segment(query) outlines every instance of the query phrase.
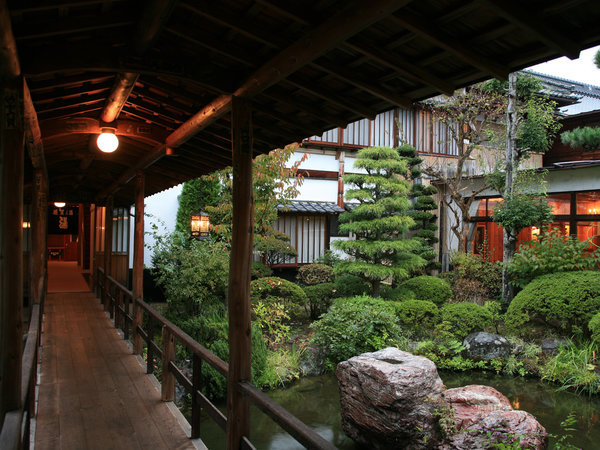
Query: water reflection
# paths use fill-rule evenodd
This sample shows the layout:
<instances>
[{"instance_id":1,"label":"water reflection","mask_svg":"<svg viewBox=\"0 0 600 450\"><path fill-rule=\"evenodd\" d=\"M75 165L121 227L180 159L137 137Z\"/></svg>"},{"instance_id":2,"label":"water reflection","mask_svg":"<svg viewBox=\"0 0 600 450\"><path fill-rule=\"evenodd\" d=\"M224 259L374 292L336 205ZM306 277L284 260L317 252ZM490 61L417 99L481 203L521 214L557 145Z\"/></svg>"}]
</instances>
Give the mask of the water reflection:
<instances>
[{"instance_id":1,"label":"water reflection","mask_svg":"<svg viewBox=\"0 0 600 450\"><path fill-rule=\"evenodd\" d=\"M560 422L573 412L577 420L575 427L573 444L584 449L600 448L600 399L581 396L572 393L557 391L555 386L544 384L532 379L515 378L479 373L460 374L441 372L440 376L448 388L474 384L480 384L493 386L509 398L514 408L524 410L533 414L551 434L561 435ZM334 375L302 379L289 388L268 393L273 399L340 449L353 450L358 448L344 433L341 427L338 386ZM257 449L278 450L303 449L300 445L269 418L256 408L251 408L251 440ZM209 449L225 449L225 434L208 417L204 417L201 427L201 437Z\"/></svg>"}]
</instances>

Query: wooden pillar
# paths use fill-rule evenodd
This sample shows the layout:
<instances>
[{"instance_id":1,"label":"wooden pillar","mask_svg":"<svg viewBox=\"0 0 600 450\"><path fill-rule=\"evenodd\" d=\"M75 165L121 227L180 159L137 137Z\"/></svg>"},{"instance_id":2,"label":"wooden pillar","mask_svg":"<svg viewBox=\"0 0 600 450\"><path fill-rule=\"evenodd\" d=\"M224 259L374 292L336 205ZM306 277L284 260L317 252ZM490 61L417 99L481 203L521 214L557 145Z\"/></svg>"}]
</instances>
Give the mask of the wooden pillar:
<instances>
[{"instance_id":1,"label":"wooden pillar","mask_svg":"<svg viewBox=\"0 0 600 450\"><path fill-rule=\"evenodd\" d=\"M134 251L132 288L134 303L133 344L133 348L134 354L141 354L143 346L142 338L137 331L137 327L142 325L142 309L134 301L138 299L143 299L143 276L144 254L144 207L145 177L142 171L137 173L136 182L135 203Z\"/></svg>"},{"instance_id":2,"label":"wooden pillar","mask_svg":"<svg viewBox=\"0 0 600 450\"><path fill-rule=\"evenodd\" d=\"M93 203L90 206L90 237L89 241L90 257L89 263L90 273L91 287L93 292L97 293L97 276L96 269L97 271L96 260L96 207Z\"/></svg>"},{"instance_id":3,"label":"wooden pillar","mask_svg":"<svg viewBox=\"0 0 600 450\"><path fill-rule=\"evenodd\" d=\"M337 153L338 161L338 185L337 204L339 207L344 208L344 184L343 177L345 173L345 151L342 150Z\"/></svg>"},{"instance_id":4,"label":"wooden pillar","mask_svg":"<svg viewBox=\"0 0 600 450\"><path fill-rule=\"evenodd\" d=\"M30 260L30 296L32 304L43 304L45 297L47 281L47 262L48 258L47 249L47 228L48 206L48 182L45 173L42 169L35 169L34 174L31 229L32 235L32 246Z\"/></svg>"},{"instance_id":5,"label":"wooden pillar","mask_svg":"<svg viewBox=\"0 0 600 450\"><path fill-rule=\"evenodd\" d=\"M23 81L20 76L11 81L0 84L0 424L4 419L5 413L20 408L22 339L23 335L22 310L23 294L23 266L22 243L24 148L23 109Z\"/></svg>"},{"instance_id":6,"label":"wooden pillar","mask_svg":"<svg viewBox=\"0 0 600 450\"><path fill-rule=\"evenodd\" d=\"M110 283L108 277L111 273L112 248L113 210L113 199L111 195L106 203L105 220L104 249L104 274L105 272L103 295L103 303L105 311L109 309L109 295L108 297Z\"/></svg>"},{"instance_id":7,"label":"wooden pillar","mask_svg":"<svg viewBox=\"0 0 600 450\"><path fill-rule=\"evenodd\" d=\"M249 291L251 273L253 238L253 198L252 175L252 131L251 112L248 103L241 98L232 97L233 196L232 240L228 295L229 330L229 346L230 350L227 395L227 450L238 450L243 436L249 436L250 428L249 401L238 392L238 382L243 381L251 381L251 325Z\"/></svg>"}]
</instances>

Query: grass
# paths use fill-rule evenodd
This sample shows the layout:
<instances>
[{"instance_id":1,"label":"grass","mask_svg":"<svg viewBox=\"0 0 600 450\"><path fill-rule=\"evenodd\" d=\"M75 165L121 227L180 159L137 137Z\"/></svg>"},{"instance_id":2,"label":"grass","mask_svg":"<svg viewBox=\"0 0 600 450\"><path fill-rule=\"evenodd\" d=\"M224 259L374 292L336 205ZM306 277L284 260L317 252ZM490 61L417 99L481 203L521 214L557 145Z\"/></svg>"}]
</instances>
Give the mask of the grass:
<instances>
[{"instance_id":1,"label":"grass","mask_svg":"<svg viewBox=\"0 0 600 450\"><path fill-rule=\"evenodd\" d=\"M578 344L571 343L567 346L560 348L557 354L548 360L541 370L542 376L542 380L547 380L561 385L560 389L574 390L578 393L586 393L589 395L600 393L600 370L598 358L599 345L594 341L584 344Z\"/></svg>"}]
</instances>

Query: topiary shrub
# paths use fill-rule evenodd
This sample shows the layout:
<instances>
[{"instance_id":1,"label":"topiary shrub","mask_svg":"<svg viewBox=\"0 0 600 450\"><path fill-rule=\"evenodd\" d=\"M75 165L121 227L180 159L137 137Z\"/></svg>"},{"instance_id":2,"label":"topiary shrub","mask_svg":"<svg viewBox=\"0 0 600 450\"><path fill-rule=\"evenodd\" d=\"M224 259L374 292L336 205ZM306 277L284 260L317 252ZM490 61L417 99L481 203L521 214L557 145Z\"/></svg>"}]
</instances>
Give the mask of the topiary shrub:
<instances>
[{"instance_id":1,"label":"topiary shrub","mask_svg":"<svg viewBox=\"0 0 600 450\"><path fill-rule=\"evenodd\" d=\"M403 327L419 334L423 334L434 328L438 321L439 311L438 307L432 301L416 300L407 300L402 302L398 302L394 304L395 313L399 323Z\"/></svg>"},{"instance_id":2,"label":"topiary shrub","mask_svg":"<svg viewBox=\"0 0 600 450\"><path fill-rule=\"evenodd\" d=\"M453 255L452 259L453 273L453 284L460 279L476 280L485 287L486 295L489 299L495 299L501 297L502 287L502 263L498 261L489 261L480 255L471 253L458 253ZM462 301L464 300L455 295L455 301Z\"/></svg>"},{"instance_id":3,"label":"topiary shrub","mask_svg":"<svg viewBox=\"0 0 600 450\"><path fill-rule=\"evenodd\" d=\"M441 307L452 295L451 287L447 281L437 277L425 275L422 275L408 280L400 284L400 288L408 289L414 292L416 298L420 300L430 301Z\"/></svg>"},{"instance_id":4,"label":"topiary shrub","mask_svg":"<svg viewBox=\"0 0 600 450\"><path fill-rule=\"evenodd\" d=\"M334 297L341 298L363 295L368 295L371 291L370 284L360 277L348 274L340 274L335 279L334 283L336 292Z\"/></svg>"},{"instance_id":5,"label":"topiary shrub","mask_svg":"<svg viewBox=\"0 0 600 450\"><path fill-rule=\"evenodd\" d=\"M311 328L315 331L311 342L321 348L324 353L328 369L333 370L338 363L365 352L376 351L394 344L400 340L399 329L395 315L390 309L390 302L364 296L336 300L327 313L323 315L319 321L312 323Z\"/></svg>"},{"instance_id":6,"label":"topiary shrub","mask_svg":"<svg viewBox=\"0 0 600 450\"><path fill-rule=\"evenodd\" d=\"M411 290L406 288L400 287L393 288L390 286L385 285L381 286L380 295L382 299L400 302L402 301L415 299L415 293Z\"/></svg>"},{"instance_id":7,"label":"topiary shrub","mask_svg":"<svg viewBox=\"0 0 600 450\"><path fill-rule=\"evenodd\" d=\"M541 325L545 328L551 328L560 334L567 335L584 336L589 334L588 324L592 318L600 309L600 273L595 271L583 271L579 272L562 272L542 276L535 279L516 295L506 312L505 321L507 328L516 334L525 335L532 332L535 325Z\"/></svg>"},{"instance_id":8,"label":"topiary shrub","mask_svg":"<svg viewBox=\"0 0 600 450\"><path fill-rule=\"evenodd\" d=\"M593 339L599 343L600 343L600 312L597 312L592 318L589 322L588 327L589 330Z\"/></svg>"},{"instance_id":9,"label":"topiary shrub","mask_svg":"<svg viewBox=\"0 0 600 450\"><path fill-rule=\"evenodd\" d=\"M440 311L440 318L442 322L446 322L451 325L449 330L456 338L463 339L472 332L481 331L494 326L494 319L492 314L489 309L474 303L466 302L460 302L445 305Z\"/></svg>"},{"instance_id":10,"label":"topiary shrub","mask_svg":"<svg viewBox=\"0 0 600 450\"><path fill-rule=\"evenodd\" d=\"M299 282L305 285L311 286L323 283L333 282L335 276L333 268L324 264L308 264L299 268L297 278Z\"/></svg>"},{"instance_id":11,"label":"topiary shrub","mask_svg":"<svg viewBox=\"0 0 600 450\"><path fill-rule=\"evenodd\" d=\"M297 285L289 281L276 277L264 277L252 281L250 285L250 298L252 305L260 301L265 305L279 303L284 306L291 319L297 319L305 315L307 308L307 300L306 295L302 289Z\"/></svg>"},{"instance_id":12,"label":"topiary shrub","mask_svg":"<svg viewBox=\"0 0 600 450\"><path fill-rule=\"evenodd\" d=\"M484 284L478 280L466 278L460 278L455 281L453 288L453 300L461 302L469 302L481 305L485 304L485 302L490 300L488 296L488 290Z\"/></svg>"},{"instance_id":13,"label":"topiary shrub","mask_svg":"<svg viewBox=\"0 0 600 450\"><path fill-rule=\"evenodd\" d=\"M303 289L307 297L310 309L310 319L315 320L328 309L336 292L335 285L334 283L322 283L314 286L304 286Z\"/></svg>"},{"instance_id":14,"label":"topiary shrub","mask_svg":"<svg viewBox=\"0 0 600 450\"><path fill-rule=\"evenodd\" d=\"M252 264L251 275L252 279L256 279L261 278L268 277L272 276L273 272L271 268L268 266L260 262L256 261L255 260Z\"/></svg>"}]
</instances>

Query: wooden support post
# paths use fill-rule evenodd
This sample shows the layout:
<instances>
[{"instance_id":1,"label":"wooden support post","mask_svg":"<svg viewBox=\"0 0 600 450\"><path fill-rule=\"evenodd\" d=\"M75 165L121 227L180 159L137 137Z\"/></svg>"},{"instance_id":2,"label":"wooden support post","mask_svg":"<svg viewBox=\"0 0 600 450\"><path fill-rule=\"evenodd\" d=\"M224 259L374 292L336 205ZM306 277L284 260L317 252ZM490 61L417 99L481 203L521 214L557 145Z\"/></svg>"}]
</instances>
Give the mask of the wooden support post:
<instances>
[{"instance_id":1,"label":"wooden support post","mask_svg":"<svg viewBox=\"0 0 600 450\"><path fill-rule=\"evenodd\" d=\"M133 301L134 307L133 334L133 350L134 354L142 354L142 339L137 330L138 326L142 326L142 309L138 304L136 300L143 300L143 276L144 254L144 203L145 177L143 172L139 171L136 178L135 203L134 253L133 266Z\"/></svg>"},{"instance_id":2,"label":"wooden support post","mask_svg":"<svg viewBox=\"0 0 600 450\"><path fill-rule=\"evenodd\" d=\"M89 243L90 249L90 265L89 263L90 271L91 287L93 292L95 292L96 296L98 295L97 284L97 276L96 253L96 208L95 204L90 204L90 239Z\"/></svg>"},{"instance_id":3,"label":"wooden support post","mask_svg":"<svg viewBox=\"0 0 600 450\"><path fill-rule=\"evenodd\" d=\"M175 340L174 336L166 326L162 326L162 342L163 346L162 351L162 365L161 388L161 401L174 401L175 395L175 378L173 374L169 369L169 363L175 360Z\"/></svg>"},{"instance_id":4,"label":"wooden support post","mask_svg":"<svg viewBox=\"0 0 600 450\"><path fill-rule=\"evenodd\" d=\"M110 282L108 278L111 274L112 250L113 206L113 199L111 195L106 203L105 218L104 250L104 275L103 298L104 311L109 310L109 294Z\"/></svg>"},{"instance_id":5,"label":"wooden support post","mask_svg":"<svg viewBox=\"0 0 600 450\"><path fill-rule=\"evenodd\" d=\"M230 350L227 392L227 450L238 450L241 446L242 438L250 433L249 401L238 390L238 383L242 381L251 381L251 324L249 291L251 272L253 237L253 197L252 174L252 131L251 112L248 102L235 96L232 100L233 198L232 238L228 294L229 332L229 346Z\"/></svg>"},{"instance_id":6,"label":"wooden support post","mask_svg":"<svg viewBox=\"0 0 600 450\"><path fill-rule=\"evenodd\" d=\"M191 433L191 438L196 439L200 437L201 405L196 394L197 391L201 391L202 387L202 359L198 354L194 353L193 356L193 363L192 384L193 388L192 395L192 410Z\"/></svg>"},{"instance_id":7,"label":"wooden support post","mask_svg":"<svg viewBox=\"0 0 600 450\"><path fill-rule=\"evenodd\" d=\"M39 304L43 305L45 297L47 281L47 228L48 206L48 182L45 173L42 169L34 169L34 176L31 229L32 231L32 246L29 271L30 271L30 294L31 304Z\"/></svg>"},{"instance_id":8,"label":"wooden support post","mask_svg":"<svg viewBox=\"0 0 600 450\"><path fill-rule=\"evenodd\" d=\"M0 424L7 412L21 408L21 364L23 335L22 308L23 297L22 242L24 155L23 104L23 81L20 76L11 81L0 84Z\"/></svg>"}]
</instances>

